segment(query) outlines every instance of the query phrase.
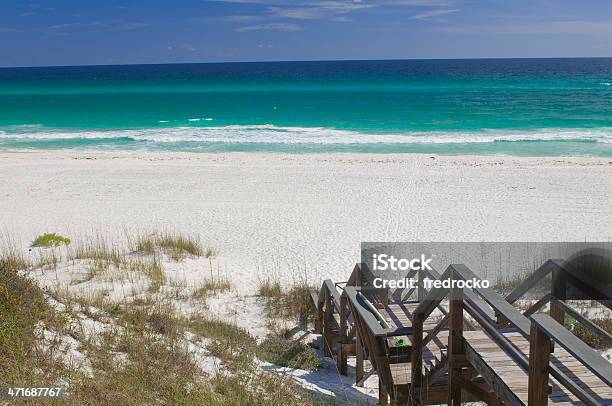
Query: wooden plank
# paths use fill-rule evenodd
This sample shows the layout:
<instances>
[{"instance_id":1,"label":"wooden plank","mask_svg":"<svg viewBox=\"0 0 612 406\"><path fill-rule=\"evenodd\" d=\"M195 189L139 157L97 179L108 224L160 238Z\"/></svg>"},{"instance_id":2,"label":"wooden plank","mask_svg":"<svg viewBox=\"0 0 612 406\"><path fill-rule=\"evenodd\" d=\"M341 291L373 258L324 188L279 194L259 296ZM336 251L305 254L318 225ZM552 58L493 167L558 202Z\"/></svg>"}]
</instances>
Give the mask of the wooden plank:
<instances>
[{"instance_id":1,"label":"wooden plank","mask_svg":"<svg viewBox=\"0 0 612 406\"><path fill-rule=\"evenodd\" d=\"M485 320L479 320L479 314L469 314L477 320L478 320L480 325L486 333L490 335L493 339L497 348L502 350L520 367L524 370L528 370L528 361L526 356L516 348L505 335L492 324Z\"/></svg>"},{"instance_id":2,"label":"wooden plank","mask_svg":"<svg viewBox=\"0 0 612 406\"><path fill-rule=\"evenodd\" d=\"M394 364L390 364L390 368L391 374L393 378L393 385L403 385L411 383L411 363L396 363Z\"/></svg>"},{"instance_id":3,"label":"wooden plank","mask_svg":"<svg viewBox=\"0 0 612 406\"><path fill-rule=\"evenodd\" d=\"M356 382L357 386L363 386L364 368L364 357L361 339L360 340L359 334L356 334Z\"/></svg>"},{"instance_id":4,"label":"wooden plank","mask_svg":"<svg viewBox=\"0 0 612 406\"><path fill-rule=\"evenodd\" d=\"M487 363L483 361L476 350L470 345L469 341L465 341L465 354L468 361L485 380L491 389L496 393L497 397L507 405L519 406L523 406L524 403L495 372Z\"/></svg>"},{"instance_id":5,"label":"wooden plank","mask_svg":"<svg viewBox=\"0 0 612 406\"><path fill-rule=\"evenodd\" d=\"M382 379L379 376L379 404L382 406L388 405L388 393L384 383Z\"/></svg>"},{"instance_id":6,"label":"wooden plank","mask_svg":"<svg viewBox=\"0 0 612 406\"><path fill-rule=\"evenodd\" d=\"M423 365L422 356L423 328L423 323L424 317L421 313L415 312L413 319L413 332L412 336L413 346L413 350L411 356L411 394L414 399L416 399L420 396L423 375L422 370Z\"/></svg>"},{"instance_id":7,"label":"wooden plank","mask_svg":"<svg viewBox=\"0 0 612 406\"><path fill-rule=\"evenodd\" d=\"M491 309L491 308L487 306L485 302L478 297L475 293L469 290L464 290L464 296L466 303L466 305L470 306L482 316L482 318L487 319L492 323L495 321L495 313Z\"/></svg>"},{"instance_id":8,"label":"wooden plank","mask_svg":"<svg viewBox=\"0 0 612 406\"><path fill-rule=\"evenodd\" d=\"M612 364L602 357L594 350L550 317L550 316L543 314L537 314L532 317L532 323L534 323L551 338L579 360L592 372L610 386L612 386Z\"/></svg>"},{"instance_id":9,"label":"wooden plank","mask_svg":"<svg viewBox=\"0 0 612 406\"><path fill-rule=\"evenodd\" d=\"M548 404L549 359L550 355L551 345L550 339L536 324L532 324L531 328L529 366L528 395L528 402L529 406L543 406Z\"/></svg>"},{"instance_id":10,"label":"wooden plank","mask_svg":"<svg viewBox=\"0 0 612 406\"><path fill-rule=\"evenodd\" d=\"M347 319L349 308L348 299L346 295L342 295L340 298L340 318L339 322L340 332L340 336L339 343L337 347L338 354L337 359L339 371L341 375L348 375L348 357L343 345L348 343L348 324Z\"/></svg>"},{"instance_id":11,"label":"wooden plank","mask_svg":"<svg viewBox=\"0 0 612 406\"><path fill-rule=\"evenodd\" d=\"M325 356L331 357L333 353L333 332L331 324L333 319L333 315L334 307L332 303L331 293L327 288L324 292L323 311L324 316L323 319L323 328L324 348L324 352Z\"/></svg>"},{"instance_id":12,"label":"wooden plank","mask_svg":"<svg viewBox=\"0 0 612 406\"><path fill-rule=\"evenodd\" d=\"M596 400L590 394L586 393L565 373L558 368L555 364L551 364L550 369L551 375L562 385L578 398L588 404L597 404ZM512 343L525 351L526 347L525 346L526 341L523 337L518 338L515 332L509 337ZM524 355L516 348L510 346L503 349L503 351L512 353L517 352L513 358L516 361L521 359ZM496 335L500 333L494 330L489 326L482 324L489 334ZM519 365L528 371L528 364L526 360L521 361ZM495 341L503 346L505 345L503 340L498 337ZM525 317L517 311L520 317ZM503 332L504 336L508 334L507 332ZM522 336L524 336L524 334L518 330ZM525 319L529 324L529 319Z\"/></svg>"},{"instance_id":13,"label":"wooden plank","mask_svg":"<svg viewBox=\"0 0 612 406\"><path fill-rule=\"evenodd\" d=\"M551 294L553 298L564 300L567 295L567 273L561 269L554 269L552 275L552 279ZM562 306L559 306L558 301L551 303L550 308L550 316L561 325L564 325L565 321L565 312Z\"/></svg>"},{"instance_id":14,"label":"wooden plank","mask_svg":"<svg viewBox=\"0 0 612 406\"><path fill-rule=\"evenodd\" d=\"M462 289L452 289L449 306L450 310L449 315L449 336L448 340L449 372L449 381L448 404L452 405L456 404L461 405L461 381L453 378L461 375L461 369L462 365L458 365L457 361L459 357L463 357L464 353L463 344L463 325L464 321L463 310L463 298Z\"/></svg>"}]
</instances>

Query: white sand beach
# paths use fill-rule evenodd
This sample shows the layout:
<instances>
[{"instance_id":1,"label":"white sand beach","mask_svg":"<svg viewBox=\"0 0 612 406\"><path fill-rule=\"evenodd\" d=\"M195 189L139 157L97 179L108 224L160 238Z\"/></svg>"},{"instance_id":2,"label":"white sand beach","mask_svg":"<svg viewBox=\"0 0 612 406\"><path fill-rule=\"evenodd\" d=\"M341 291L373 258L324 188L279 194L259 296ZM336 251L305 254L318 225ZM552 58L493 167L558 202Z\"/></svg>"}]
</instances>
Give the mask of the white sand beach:
<instances>
[{"instance_id":1,"label":"white sand beach","mask_svg":"<svg viewBox=\"0 0 612 406\"><path fill-rule=\"evenodd\" d=\"M213 260L192 257L179 262L163 257L164 286L152 295L149 280L142 273L111 269L97 276L86 262L66 261L57 266L34 269L29 274L60 301L51 300L61 310L74 298L87 296L92 304L100 294L107 300L128 304L145 297L168 302L184 316L204 312L247 329L254 336L261 340L269 331L265 299L256 295L262 279L270 278L288 286L301 281L317 287L323 278L345 281L358 258L361 241L609 241L612 237L612 160L597 158L537 158L411 155L322 154L304 155L265 154L99 153L7 151L0 153L0 231L25 253L31 241L41 233L56 232L76 240L100 235L114 242L126 238L126 234L174 231L198 237L204 246L215 248L218 254ZM329 358L318 372L309 372L262 364L263 370L274 370L289 376L309 390L346 399L375 403L378 383L374 376L361 388L354 386L354 377L341 377ZM76 307L80 326L88 332L86 336L97 337L116 323L111 319L99 322L101 311L91 306ZM68 336L61 336L59 343L71 365L88 373L92 368L82 344ZM215 374L223 362L211 354L203 343L186 335L184 340L202 370ZM205 302L194 299L194 292L209 278L209 269L231 280L231 291L205 297ZM317 335L302 331L301 336L305 341L321 340Z\"/></svg>"},{"instance_id":2,"label":"white sand beach","mask_svg":"<svg viewBox=\"0 0 612 406\"><path fill-rule=\"evenodd\" d=\"M218 250L223 269L230 277L240 281L238 288L245 293L254 292L260 275L274 275L286 283L307 275L310 282L317 284L322 277L343 280L359 257L359 242L364 241L561 241L610 240L612 212L612 160L600 158L543 158L403 155L333 154L294 155L253 153L249 154L117 153L27 152L0 152L0 213L0 227L25 247L37 234L54 231L73 237L103 233L119 239L125 230L150 231L168 229L198 235L204 243Z\"/></svg>"}]
</instances>

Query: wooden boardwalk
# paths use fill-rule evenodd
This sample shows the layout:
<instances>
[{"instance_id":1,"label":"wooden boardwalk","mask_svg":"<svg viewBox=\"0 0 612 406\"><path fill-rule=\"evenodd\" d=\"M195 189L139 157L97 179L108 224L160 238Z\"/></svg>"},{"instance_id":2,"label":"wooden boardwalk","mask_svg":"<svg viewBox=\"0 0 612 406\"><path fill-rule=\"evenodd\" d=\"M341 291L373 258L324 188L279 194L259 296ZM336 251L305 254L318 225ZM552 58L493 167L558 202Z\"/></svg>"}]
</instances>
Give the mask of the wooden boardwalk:
<instances>
[{"instance_id":1,"label":"wooden boardwalk","mask_svg":"<svg viewBox=\"0 0 612 406\"><path fill-rule=\"evenodd\" d=\"M562 404L612 405L612 365L564 328L565 317L571 317L612 344L612 337L555 296L570 285L580 287L610 309L610 302L601 298L611 297L606 287L599 286L575 272L569 264L556 260L548 261L510 295L505 299L490 289L434 289L430 291L393 292L369 287L367 282L371 276L364 265L357 265L348 283L336 285L327 280L320 292L312 292L318 310L317 329L323 334L327 355L335 357L340 373L347 374L347 356L356 356L356 382L359 386L369 375L378 374L380 404L423 404L458 403L476 400L492 404L529 405ZM553 289L523 314L512 306L531 286L549 274L553 274ZM434 272L418 277L463 279L468 280L475 276L464 265L452 265L441 275ZM549 304L549 314L538 312ZM365 361L369 361L372 369L365 371ZM408 300L416 293L418 300Z\"/></svg>"}]
</instances>

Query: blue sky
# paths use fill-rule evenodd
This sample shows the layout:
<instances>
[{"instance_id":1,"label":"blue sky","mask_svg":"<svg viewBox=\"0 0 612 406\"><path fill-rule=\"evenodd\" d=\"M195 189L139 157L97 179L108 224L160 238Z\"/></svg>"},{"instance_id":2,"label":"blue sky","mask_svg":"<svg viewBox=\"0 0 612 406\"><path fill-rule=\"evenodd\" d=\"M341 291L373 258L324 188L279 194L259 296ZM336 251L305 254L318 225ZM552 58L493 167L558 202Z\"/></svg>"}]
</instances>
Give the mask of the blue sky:
<instances>
[{"instance_id":1,"label":"blue sky","mask_svg":"<svg viewBox=\"0 0 612 406\"><path fill-rule=\"evenodd\" d=\"M0 66L60 65L289 60L441 58L599 56L612 56L612 1L604 0L254 0L178 0L118 1L66 0L28 1L4 0L0 17Z\"/></svg>"}]
</instances>

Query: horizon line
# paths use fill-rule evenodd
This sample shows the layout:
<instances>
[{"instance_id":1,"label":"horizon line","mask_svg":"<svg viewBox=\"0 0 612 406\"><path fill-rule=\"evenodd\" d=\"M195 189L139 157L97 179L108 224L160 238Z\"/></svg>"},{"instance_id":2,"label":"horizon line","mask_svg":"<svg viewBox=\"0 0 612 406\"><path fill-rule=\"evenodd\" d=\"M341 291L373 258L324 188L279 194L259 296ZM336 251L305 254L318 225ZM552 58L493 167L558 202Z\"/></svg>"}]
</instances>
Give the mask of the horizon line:
<instances>
[{"instance_id":1,"label":"horizon line","mask_svg":"<svg viewBox=\"0 0 612 406\"><path fill-rule=\"evenodd\" d=\"M169 65L231 64L257 64L292 63L305 63L310 62L314 63L321 62L367 62L386 61L390 62L411 61L454 61L477 60L544 60L567 59L612 59L612 56L559 56L557 57L476 57L454 58L393 58L371 59L322 59L300 60L247 61L219 61L197 62L162 62L140 63L122 63L67 65L30 65L0 66L0 69L50 68L67 68L90 67L106 67L129 66L146 66Z\"/></svg>"}]
</instances>

